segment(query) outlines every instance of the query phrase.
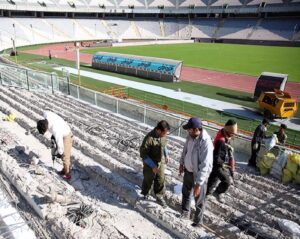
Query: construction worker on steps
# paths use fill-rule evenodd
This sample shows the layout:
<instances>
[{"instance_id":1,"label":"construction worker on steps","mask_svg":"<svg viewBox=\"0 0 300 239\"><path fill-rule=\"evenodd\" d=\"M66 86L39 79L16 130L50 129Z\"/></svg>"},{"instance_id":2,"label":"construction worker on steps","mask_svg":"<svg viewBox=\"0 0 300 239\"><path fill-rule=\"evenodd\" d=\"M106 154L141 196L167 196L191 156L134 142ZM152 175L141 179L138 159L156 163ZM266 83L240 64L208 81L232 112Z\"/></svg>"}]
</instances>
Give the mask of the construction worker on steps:
<instances>
[{"instance_id":1,"label":"construction worker on steps","mask_svg":"<svg viewBox=\"0 0 300 239\"><path fill-rule=\"evenodd\" d=\"M65 180L71 180L71 163L70 159L73 137L70 127L67 122L58 115L50 111L45 111L43 115L45 119L37 121L37 128L40 134L44 135L48 130L52 135L51 139L55 141L57 148L56 152L53 152L52 155L62 159L63 163L63 169L58 172Z\"/></svg>"}]
</instances>

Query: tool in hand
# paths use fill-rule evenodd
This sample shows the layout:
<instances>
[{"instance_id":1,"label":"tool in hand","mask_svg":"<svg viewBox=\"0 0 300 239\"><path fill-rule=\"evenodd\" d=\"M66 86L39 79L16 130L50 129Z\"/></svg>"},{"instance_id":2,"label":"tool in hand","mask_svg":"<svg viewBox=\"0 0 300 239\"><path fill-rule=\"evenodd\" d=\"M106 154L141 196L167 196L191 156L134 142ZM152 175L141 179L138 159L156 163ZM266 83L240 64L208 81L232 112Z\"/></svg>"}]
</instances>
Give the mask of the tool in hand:
<instances>
[{"instance_id":1,"label":"tool in hand","mask_svg":"<svg viewBox=\"0 0 300 239\"><path fill-rule=\"evenodd\" d=\"M54 163L56 158L57 146L56 141L54 136L52 134L51 139L51 152L53 164L53 169L54 167Z\"/></svg>"}]
</instances>

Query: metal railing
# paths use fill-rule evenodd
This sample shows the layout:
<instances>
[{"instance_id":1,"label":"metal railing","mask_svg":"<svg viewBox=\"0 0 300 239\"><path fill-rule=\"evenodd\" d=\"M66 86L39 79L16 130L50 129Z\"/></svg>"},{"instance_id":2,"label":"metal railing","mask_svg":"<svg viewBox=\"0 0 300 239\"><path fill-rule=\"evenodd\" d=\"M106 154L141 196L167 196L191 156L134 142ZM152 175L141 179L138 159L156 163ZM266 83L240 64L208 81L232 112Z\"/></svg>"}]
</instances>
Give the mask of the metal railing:
<instances>
[{"instance_id":1,"label":"metal railing","mask_svg":"<svg viewBox=\"0 0 300 239\"><path fill-rule=\"evenodd\" d=\"M70 95L76 98L89 103L119 114L138 121L148 125L155 126L159 120L167 120L171 126L173 130L172 134L178 136L185 137L186 133L179 128L187 119L186 117L163 111L163 110L153 108L137 101L131 100L122 99L103 93L102 93L78 86L79 85L70 84Z\"/></svg>"},{"instance_id":2,"label":"metal railing","mask_svg":"<svg viewBox=\"0 0 300 239\"><path fill-rule=\"evenodd\" d=\"M0 81L1 85L12 86L22 88L29 90L48 91L54 93L54 91L61 91L68 94L68 87L69 77L67 76L62 77L58 77L56 73L49 73L41 72L12 65L0 63Z\"/></svg>"},{"instance_id":3,"label":"metal railing","mask_svg":"<svg viewBox=\"0 0 300 239\"><path fill-rule=\"evenodd\" d=\"M205 122L205 126L211 129L216 130L222 127L229 118L234 119L238 122L240 130L239 137L245 140L251 140L252 133L261 122L257 120L253 120L230 114L223 112L219 112L195 105L182 101L170 101L169 97L143 92L142 94L137 90L129 88L123 88L107 90L106 93L97 92L74 84L70 84L70 95L76 98L116 113L120 114L151 126L155 126L159 120L167 120L171 127L172 134L181 137L186 137L186 132L182 130L180 126L190 117L193 116L200 117ZM288 135L288 144L285 146L300 150L299 149L300 143L300 133L296 132ZM278 126L270 125L268 131L272 132L278 129ZM113 94L113 96L106 94L108 93ZM115 96L123 96L119 98Z\"/></svg>"},{"instance_id":4,"label":"metal railing","mask_svg":"<svg viewBox=\"0 0 300 239\"><path fill-rule=\"evenodd\" d=\"M183 101L169 98L167 96L150 93L146 92L142 92L138 90L130 88L125 88L123 96L125 93L126 98L133 99L137 100L148 105L152 105L157 108L161 108L161 109L187 116L195 116L199 117L204 120L212 123L212 125L217 125L222 126L226 123L229 118L236 120L238 122L241 135L242 134L251 137L256 128L262 121L247 118L222 111L218 111ZM291 130L287 130L288 137L287 142L287 146L295 148L300 149L300 135L299 131ZM268 128L268 132L272 133L278 130L278 125L270 125Z\"/></svg>"}]
</instances>

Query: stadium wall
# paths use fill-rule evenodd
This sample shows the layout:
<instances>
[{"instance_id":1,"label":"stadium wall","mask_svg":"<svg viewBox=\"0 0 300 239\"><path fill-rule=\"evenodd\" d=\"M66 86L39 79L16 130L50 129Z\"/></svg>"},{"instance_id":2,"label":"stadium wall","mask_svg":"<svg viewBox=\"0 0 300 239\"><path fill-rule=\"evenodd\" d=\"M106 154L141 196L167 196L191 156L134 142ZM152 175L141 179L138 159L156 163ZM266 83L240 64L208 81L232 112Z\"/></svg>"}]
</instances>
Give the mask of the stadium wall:
<instances>
[{"instance_id":1,"label":"stadium wall","mask_svg":"<svg viewBox=\"0 0 300 239\"><path fill-rule=\"evenodd\" d=\"M259 40L251 40L233 39L206 39L208 40L203 42L223 43L239 44L254 45L274 46L279 46L296 47L300 47L300 41L277 41Z\"/></svg>"},{"instance_id":2,"label":"stadium wall","mask_svg":"<svg viewBox=\"0 0 300 239\"><path fill-rule=\"evenodd\" d=\"M153 45L160 44L158 45L169 44L179 44L194 43L194 40L148 40L150 41L144 40L146 41L138 41L117 43L112 43L112 46L116 47L129 46L149 45Z\"/></svg>"}]
</instances>

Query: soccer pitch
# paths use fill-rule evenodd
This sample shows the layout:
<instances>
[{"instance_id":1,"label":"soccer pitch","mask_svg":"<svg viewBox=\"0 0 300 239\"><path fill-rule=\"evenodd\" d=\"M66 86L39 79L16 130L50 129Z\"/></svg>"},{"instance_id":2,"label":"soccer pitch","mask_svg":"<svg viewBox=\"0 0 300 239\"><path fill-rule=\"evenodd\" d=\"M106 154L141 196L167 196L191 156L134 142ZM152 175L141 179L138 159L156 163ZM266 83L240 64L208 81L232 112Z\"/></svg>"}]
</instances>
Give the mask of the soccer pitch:
<instances>
[{"instance_id":1,"label":"soccer pitch","mask_svg":"<svg viewBox=\"0 0 300 239\"><path fill-rule=\"evenodd\" d=\"M289 75L289 81L300 82L300 69L299 65L300 59L300 47L291 47L259 46L249 45L229 44L193 43L191 44L152 45L144 46L121 47L105 48L96 48L84 50L82 52L95 54L93 53L100 51L138 55L173 59L183 61L184 65L194 67L226 72L230 72L255 76L259 76L261 72L266 71L287 74Z\"/></svg>"}]
</instances>

